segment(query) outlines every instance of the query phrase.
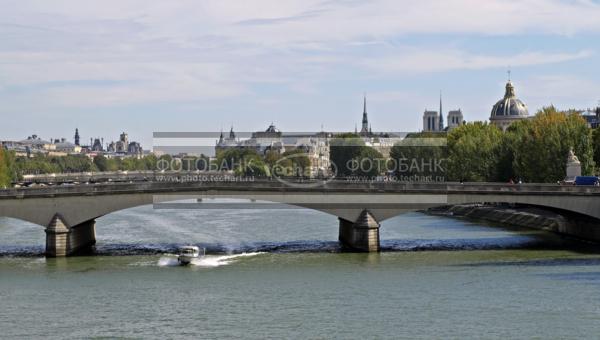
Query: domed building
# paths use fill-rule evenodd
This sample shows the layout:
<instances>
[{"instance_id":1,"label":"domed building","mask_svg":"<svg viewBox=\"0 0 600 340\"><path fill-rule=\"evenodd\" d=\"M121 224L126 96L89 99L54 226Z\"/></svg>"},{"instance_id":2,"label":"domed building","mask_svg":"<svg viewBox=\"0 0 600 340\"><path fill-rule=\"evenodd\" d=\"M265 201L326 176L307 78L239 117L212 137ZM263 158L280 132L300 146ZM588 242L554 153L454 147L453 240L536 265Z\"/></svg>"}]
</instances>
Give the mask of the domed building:
<instances>
[{"instance_id":1,"label":"domed building","mask_svg":"<svg viewBox=\"0 0 600 340\"><path fill-rule=\"evenodd\" d=\"M504 131L515 121L528 118L528 110L526 105L520 100L516 96L514 87L511 81L509 80L506 85L506 91L503 99L499 100L493 107L491 113L490 122L500 128Z\"/></svg>"}]
</instances>

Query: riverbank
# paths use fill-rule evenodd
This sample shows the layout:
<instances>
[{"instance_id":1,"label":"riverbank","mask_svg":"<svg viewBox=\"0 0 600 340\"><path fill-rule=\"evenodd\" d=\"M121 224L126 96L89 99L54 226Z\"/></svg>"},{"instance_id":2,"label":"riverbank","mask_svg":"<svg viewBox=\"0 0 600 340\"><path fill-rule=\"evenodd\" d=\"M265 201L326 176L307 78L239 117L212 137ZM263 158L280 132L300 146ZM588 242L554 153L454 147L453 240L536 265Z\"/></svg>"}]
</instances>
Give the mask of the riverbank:
<instances>
[{"instance_id":1,"label":"riverbank","mask_svg":"<svg viewBox=\"0 0 600 340\"><path fill-rule=\"evenodd\" d=\"M513 227L531 228L548 231L573 237L587 241L600 242L600 221L582 216L565 213L559 213L554 211L527 206L514 206L503 204L470 204L466 205L452 205L428 209L422 212L431 215L464 218L469 220L490 222Z\"/></svg>"}]
</instances>

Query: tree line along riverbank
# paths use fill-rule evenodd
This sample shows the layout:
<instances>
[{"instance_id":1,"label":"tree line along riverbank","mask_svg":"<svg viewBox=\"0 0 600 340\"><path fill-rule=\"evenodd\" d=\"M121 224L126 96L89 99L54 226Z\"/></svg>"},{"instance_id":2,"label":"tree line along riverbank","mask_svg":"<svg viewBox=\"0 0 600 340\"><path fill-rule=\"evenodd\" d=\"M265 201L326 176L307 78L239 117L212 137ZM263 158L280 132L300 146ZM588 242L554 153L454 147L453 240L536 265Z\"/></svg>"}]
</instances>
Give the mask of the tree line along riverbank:
<instances>
[{"instance_id":1,"label":"tree line along riverbank","mask_svg":"<svg viewBox=\"0 0 600 340\"><path fill-rule=\"evenodd\" d=\"M331 168L340 176L374 177L383 174L392 174L400 178L436 178L443 181L498 182L517 181L543 183L555 183L565 178L567 154L571 148L580 160L583 175L597 175L600 171L600 129L590 129L583 117L573 110L560 111L551 106L539 110L533 118L516 121L504 132L494 125L486 122L476 122L464 124L448 132L430 133L411 133L390 148L389 157L385 157L373 147L365 144L364 140L358 135L350 133L336 135L330 141L330 155ZM16 157L14 153L0 148L0 187L7 187L25 174L41 174L69 172L155 170L162 160L172 161L171 156L165 155L160 157L150 154L140 158L109 158L99 155L91 158L86 155L51 156L35 155L28 157ZM302 170L291 173L304 174L304 169L311 166L309 158L301 155L302 149L289 150L281 154L271 150L261 154L251 149L230 149L211 158L204 155L182 157L181 170L196 170L209 162L214 163L224 170L233 170L239 175L250 173L256 176L270 176L275 165ZM361 167L348 167L348 164L369 164L368 170ZM245 164L243 169L234 168L240 164Z\"/></svg>"}]
</instances>

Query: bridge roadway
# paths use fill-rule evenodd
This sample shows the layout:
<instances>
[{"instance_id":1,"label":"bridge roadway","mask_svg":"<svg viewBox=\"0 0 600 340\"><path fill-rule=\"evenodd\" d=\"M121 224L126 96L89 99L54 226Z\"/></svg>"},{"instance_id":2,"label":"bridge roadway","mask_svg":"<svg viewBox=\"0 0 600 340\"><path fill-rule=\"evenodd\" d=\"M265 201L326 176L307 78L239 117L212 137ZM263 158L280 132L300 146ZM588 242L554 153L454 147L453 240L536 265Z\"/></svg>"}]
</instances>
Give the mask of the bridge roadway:
<instances>
[{"instance_id":1,"label":"bridge roadway","mask_svg":"<svg viewBox=\"0 0 600 340\"><path fill-rule=\"evenodd\" d=\"M405 212L446 205L474 203L516 203L562 210L600 219L600 188L589 186L564 186L549 184L449 183L372 182L355 182L343 180L335 180L324 183L304 181L284 182L276 180L259 179L252 181L197 182L151 182L109 183L29 188L13 188L0 191L0 216L15 218L46 226L46 248L48 256L64 256L78 252L95 243L95 219L112 212L140 205L155 204L193 198L203 200L198 206L210 208L213 203L207 202L206 198L230 198L283 203L322 211L337 216L340 222L339 235L343 245L359 251L377 251L379 247L379 227L381 221ZM579 236L600 241L600 226L571 232ZM211 207L229 208L228 204L216 204ZM239 208L241 204L237 201L231 208ZM249 207L254 207L258 204L247 202Z\"/></svg>"}]
</instances>

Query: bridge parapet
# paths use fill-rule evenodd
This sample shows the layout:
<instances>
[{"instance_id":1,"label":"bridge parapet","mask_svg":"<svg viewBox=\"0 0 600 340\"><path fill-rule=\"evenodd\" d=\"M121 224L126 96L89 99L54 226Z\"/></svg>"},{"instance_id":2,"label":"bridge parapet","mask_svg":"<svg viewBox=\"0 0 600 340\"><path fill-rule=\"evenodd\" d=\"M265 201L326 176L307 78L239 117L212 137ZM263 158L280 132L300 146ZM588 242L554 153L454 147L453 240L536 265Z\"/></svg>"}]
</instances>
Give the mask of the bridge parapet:
<instances>
[{"instance_id":1,"label":"bridge parapet","mask_svg":"<svg viewBox=\"0 0 600 340\"><path fill-rule=\"evenodd\" d=\"M499 194L505 194L521 193L534 195L538 194L595 195L600 195L600 187L590 186L575 186L551 184L517 184L495 183L459 183L381 182L357 182L337 180L328 182L319 186L300 186L307 182L299 181L293 187L275 180L257 180L248 182L187 182L183 183L165 182L104 183L26 188L12 188L0 190L0 199L7 199L37 197L53 197L65 195L95 195L146 192L179 192L203 190L269 191L275 190L287 192L341 192L392 193L404 192L409 193L438 193L442 194L461 193L484 193L491 192Z\"/></svg>"}]
</instances>

